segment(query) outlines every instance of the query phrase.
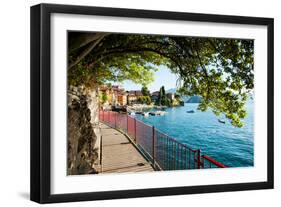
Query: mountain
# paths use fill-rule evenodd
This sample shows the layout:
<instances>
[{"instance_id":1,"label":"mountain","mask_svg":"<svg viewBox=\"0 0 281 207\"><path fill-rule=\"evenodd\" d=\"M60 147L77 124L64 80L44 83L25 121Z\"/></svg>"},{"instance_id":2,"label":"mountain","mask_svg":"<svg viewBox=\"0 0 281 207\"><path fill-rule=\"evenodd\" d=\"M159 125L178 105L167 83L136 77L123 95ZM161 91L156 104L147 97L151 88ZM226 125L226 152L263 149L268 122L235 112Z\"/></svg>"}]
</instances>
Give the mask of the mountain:
<instances>
[{"instance_id":1,"label":"mountain","mask_svg":"<svg viewBox=\"0 0 281 207\"><path fill-rule=\"evenodd\" d=\"M164 91L167 93L176 93L177 88L176 90L176 88L171 88L171 89Z\"/></svg>"},{"instance_id":2,"label":"mountain","mask_svg":"<svg viewBox=\"0 0 281 207\"><path fill-rule=\"evenodd\" d=\"M186 96L182 96L182 99L186 104L187 102L191 97L189 96L184 95Z\"/></svg>"},{"instance_id":3,"label":"mountain","mask_svg":"<svg viewBox=\"0 0 281 207\"><path fill-rule=\"evenodd\" d=\"M182 99L185 103L200 103L201 101L201 97L196 95L192 96L182 96L181 100ZM166 89L166 93L176 93L177 89L175 88L171 88L167 90Z\"/></svg>"},{"instance_id":4,"label":"mountain","mask_svg":"<svg viewBox=\"0 0 281 207\"><path fill-rule=\"evenodd\" d=\"M186 102L187 103L200 103L201 101L201 97L196 95L195 96L191 96Z\"/></svg>"}]
</instances>

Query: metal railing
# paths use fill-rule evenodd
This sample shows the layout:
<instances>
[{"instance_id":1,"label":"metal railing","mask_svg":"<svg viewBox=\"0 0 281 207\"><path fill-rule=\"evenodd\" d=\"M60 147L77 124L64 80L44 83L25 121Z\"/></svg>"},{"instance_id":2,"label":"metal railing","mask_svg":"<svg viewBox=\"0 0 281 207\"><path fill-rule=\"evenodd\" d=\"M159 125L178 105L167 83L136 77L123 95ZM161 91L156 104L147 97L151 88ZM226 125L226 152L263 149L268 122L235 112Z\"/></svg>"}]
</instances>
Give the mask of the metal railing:
<instances>
[{"instance_id":1,"label":"metal railing","mask_svg":"<svg viewBox=\"0 0 281 207\"><path fill-rule=\"evenodd\" d=\"M225 168L226 166L210 157L206 155L201 155L200 149L195 150L188 146L170 137L166 134L160 131L153 126L151 126L125 113L121 113L110 111L100 111L99 116L99 120L105 123L111 127L119 130L128 135L135 144L145 155L149 159L153 165L155 169L162 170L175 170L192 169L215 168Z\"/></svg>"},{"instance_id":2,"label":"metal railing","mask_svg":"<svg viewBox=\"0 0 281 207\"><path fill-rule=\"evenodd\" d=\"M226 168L226 166L210 157L206 155L202 155L201 160L202 169L203 168Z\"/></svg>"}]
</instances>

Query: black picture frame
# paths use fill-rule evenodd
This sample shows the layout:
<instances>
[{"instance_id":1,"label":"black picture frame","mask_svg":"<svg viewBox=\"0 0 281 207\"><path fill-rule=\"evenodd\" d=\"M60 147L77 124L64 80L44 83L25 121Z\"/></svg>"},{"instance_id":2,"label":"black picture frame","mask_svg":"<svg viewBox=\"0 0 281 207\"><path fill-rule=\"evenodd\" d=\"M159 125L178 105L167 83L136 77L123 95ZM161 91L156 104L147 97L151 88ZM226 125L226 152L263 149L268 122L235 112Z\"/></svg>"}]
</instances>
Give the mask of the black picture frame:
<instances>
[{"instance_id":1,"label":"black picture frame","mask_svg":"<svg viewBox=\"0 0 281 207\"><path fill-rule=\"evenodd\" d=\"M246 190L265 189L269 189L273 188L274 168L274 149L273 145L274 127L274 73L273 69L274 55L274 20L270 18L249 17L191 13L186 13L162 11L143 10L112 8L81 6L46 4L40 4L31 7L31 70L31 150L30 199L35 202L44 203L79 201L126 198L188 194ZM232 184L206 185L200 186L177 187L146 189L96 192L91 192L68 194L50 194L50 168L51 170L50 156L51 142L50 144L51 116L50 111L51 89L50 58L50 33L51 29L50 24L50 15L53 13L60 13L90 15L121 17L146 18L168 20L175 20L214 23L231 23L236 24L259 25L267 26L268 43L267 54L268 61L267 70L268 75L267 90L267 115L267 181L263 182L255 182Z\"/></svg>"}]
</instances>

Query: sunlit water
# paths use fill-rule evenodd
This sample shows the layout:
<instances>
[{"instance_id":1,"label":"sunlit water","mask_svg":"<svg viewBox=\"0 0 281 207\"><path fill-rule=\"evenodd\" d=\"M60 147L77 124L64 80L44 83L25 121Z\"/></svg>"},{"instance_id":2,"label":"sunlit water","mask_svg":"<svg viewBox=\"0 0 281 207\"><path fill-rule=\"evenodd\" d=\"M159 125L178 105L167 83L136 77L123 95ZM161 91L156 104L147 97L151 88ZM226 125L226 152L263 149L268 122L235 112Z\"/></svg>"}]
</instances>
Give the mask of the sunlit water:
<instances>
[{"instance_id":1,"label":"sunlit water","mask_svg":"<svg viewBox=\"0 0 281 207\"><path fill-rule=\"evenodd\" d=\"M244 126L241 128L237 128L231 125L230 121L223 119L227 122L225 124L218 122L218 117L215 116L211 110L204 112L198 111L197 108L198 104L189 103L184 106L169 108L164 111L169 112L163 116L153 116L145 117L141 115L136 115L136 117L144 122L154 126L161 131L181 142L186 144L194 149L201 149L202 154L205 154L230 167L238 167L253 166L253 160L254 156L253 151L253 129L254 125L253 108L253 102L249 102L247 105L247 117L243 120ZM195 110L195 113L185 113L189 110Z\"/></svg>"}]
</instances>

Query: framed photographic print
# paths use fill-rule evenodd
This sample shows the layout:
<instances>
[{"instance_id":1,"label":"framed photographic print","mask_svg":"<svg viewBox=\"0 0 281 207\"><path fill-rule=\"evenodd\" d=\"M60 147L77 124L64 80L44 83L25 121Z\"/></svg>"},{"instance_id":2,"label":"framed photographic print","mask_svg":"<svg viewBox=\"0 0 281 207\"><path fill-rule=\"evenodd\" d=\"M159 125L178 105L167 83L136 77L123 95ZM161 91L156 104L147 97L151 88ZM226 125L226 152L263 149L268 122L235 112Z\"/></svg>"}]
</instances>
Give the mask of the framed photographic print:
<instances>
[{"instance_id":1,"label":"framed photographic print","mask_svg":"<svg viewBox=\"0 0 281 207\"><path fill-rule=\"evenodd\" d=\"M94 200L215 192L262 189L273 189L273 19L269 18L233 16L95 7L46 4L31 6L31 200L42 203Z\"/></svg>"}]
</instances>

